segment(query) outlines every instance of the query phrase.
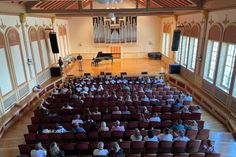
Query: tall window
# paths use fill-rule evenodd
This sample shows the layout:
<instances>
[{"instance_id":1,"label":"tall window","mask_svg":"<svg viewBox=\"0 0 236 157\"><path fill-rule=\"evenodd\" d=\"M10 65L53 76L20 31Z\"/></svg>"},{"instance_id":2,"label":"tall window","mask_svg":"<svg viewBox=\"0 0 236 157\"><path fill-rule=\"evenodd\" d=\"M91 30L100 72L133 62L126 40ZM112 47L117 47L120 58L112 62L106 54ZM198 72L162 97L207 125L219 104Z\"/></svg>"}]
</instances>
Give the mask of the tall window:
<instances>
[{"instance_id":1,"label":"tall window","mask_svg":"<svg viewBox=\"0 0 236 157\"><path fill-rule=\"evenodd\" d=\"M170 31L170 25L166 24L165 23L163 30L162 45L162 53L167 56L169 56L170 46L170 33L171 29Z\"/></svg>"},{"instance_id":2,"label":"tall window","mask_svg":"<svg viewBox=\"0 0 236 157\"><path fill-rule=\"evenodd\" d=\"M236 76L235 78L233 90L232 96L235 98L236 98Z\"/></svg>"},{"instance_id":3,"label":"tall window","mask_svg":"<svg viewBox=\"0 0 236 157\"><path fill-rule=\"evenodd\" d=\"M190 28L189 26L185 26L184 29L183 33L182 40L180 47L182 49L178 49L180 50L180 64L184 66L185 67L187 66L187 62L189 47L190 39L189 35L190 37Z\"/></svg>"},{"instance_id":4,"label":"tall window","mask_svg":"<svg viewBox=\"0 0 236 157\"><path fill-rule=\"evenodd\" d=\"M195 69L196 60L197 54L199 40L198 42L199 33L200 31L199 32L199 27L196 25L192 28L191 33L190 44L189 49L188 60L188 64L187 68L192 71L196 70Z\"/></svg>"},{"instance_id":5,"label":"tall window","mask_svg":"<svg viewBox=\"0 0 236 157\"><path fill-rule=\"evenodd\" d=\"M209 35L207 45L206 56L205 60L204 75L204 79L211 83L213 83L215 78L216 67L217 59L219 48L219 43L221 35L221 30L219 26L215 25L209 30Z\"/></svg>"},{"instance_id":6,"label":"tall window","mask_svg":"<svg viewBox=\"0 0 236 157\"><path fill-rule=\"evenodd\" d=\"M180 39L178 51L175 52L175 59L176 63L180 63L181 56L182 42L182 38L183 38L181 34Z\"/></svg>"}]
</instances>

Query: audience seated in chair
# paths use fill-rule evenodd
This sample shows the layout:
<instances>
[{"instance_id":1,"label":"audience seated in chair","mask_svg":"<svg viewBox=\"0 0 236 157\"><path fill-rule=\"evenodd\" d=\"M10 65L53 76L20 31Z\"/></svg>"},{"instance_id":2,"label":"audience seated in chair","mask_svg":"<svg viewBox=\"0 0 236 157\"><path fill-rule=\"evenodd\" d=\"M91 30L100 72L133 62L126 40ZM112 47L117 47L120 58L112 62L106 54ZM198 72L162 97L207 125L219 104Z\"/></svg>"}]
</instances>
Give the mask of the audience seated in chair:
<instances>
[{"instance_id":1,"label":"audience seated in chair","mask_svg":"<svg viewBox=\"0 0 236 157\"><path fill-rule=\"evenodd\" d=\"M108 128L105 121L103 121L102 120L101 125L99 129L99 131L109 131L109 126Z\"/></svg>"},{"instance_id":2,"label":"audience seated in chair","mask_svg":"<svg viewBox=\"0 0 236 157\"><path fill-rule=\"evenodd\" d=\"M143 138L141 134L139 129L137 128L136 128L134 133L135 134L131 135L130 139L132 140L130 141L142 141Z\"/></svg>"},{"instance_id":3,"label":"audience seated in chair","mask_svg":"<svg viewBox=\"0 0 236 157\"><path fill-rule=\"evenodd\" d=\"M81 124L76 123L74 124L73 125L73 129L72 127L71 132L76 133L85 133L86 132L84 128L79 125Z\"/></svg>"},{"instance_id":4,"label":"audience seated in chair","mask_svg":"<svg viewBox=\"0 0 236 157\"><path fill-rule=\"evenodd\" d=\"M103 142L99 142L97 146L97 150L96 148L93 152L93 156L107 156L109 152L108 151L107 149L104 149L104 143Z\"/></svg>"},{"instance_id":5,"label":"audience seated in chair","mask_svg":"<svg viewBox=\"0 0 236 157\"><path fill-rule=\"evenodd\" d=\"M83 124L83 120L80 119L80 115L78 113L75 118L72 120L72 124Z\"/></svg>"},{"instance_id":6,"label":"audience seated in chair","mask_svg":"<svg viewBox=\"0 0 236 157\"><path fill-rule=\"evenodd\" d=\"M184 136L184 133L186 133L182 130L180 130L180 132L179 130L177 134L179 135L175 138L174 139L173 141L186 141L186 142L190 140L188 137Z\"/></svg>"},{"instance_id":7,"label":"audience seated in chair","mask_svg":"<svg viewBox=\"0 0 236 157\"><path fill-rule=\"evenodd\" d=\"M162 131L164 132L158 136L158 139L161 141L173 141L173 139L172 130L168 128L166 128Z\"/></svg>"},{"instance_id":8,"label":"audience seated in chair","mask_svg":"<svg viewBox=\"0 0 236 157\"><path fill-rule=\"evenodd\" d=\"M148 120L151 122L161 122L161 120L159 116L158 117L158 113L154 113L153 116Z\"/></svg>"},{"instance_id":9,"label":"audience seated in chair","mask_svg":"<svg viewBox=\"0 0 236 157\"><path fill-rule=\"evenodd\" d=\"M50 151L50 156L53 157L64 157L64 151L60 150L60 149L57 144L58 143L54 142L50 144L49 153Z\"/></svg>"},{"instance_id":10,"label":"audience seated in chair","mask_svg":"<svg viewBox=\"0 0 236 157\"><path fill-rule=\"evenodd\" d=\"M214 153L215 152L214 147L214 141L208 139L204 145L200 148L200 151L204 153Z\"/></svg>"},{"instance_id":11,"label":"audience seated in chair","mask_svg":"<svg viewBox=\"0 0 236 157\"><path fill-rule=\"evenodd\" d=\"M154 135L152 130L148 130L147 136L144 137L144 141L148 141L157 142L158 140L157 136Z\"/></svg>"},{"instance_id":12,"label":"audience seated in chair","mask_svg":"<svg viewBox=\"0 0 236 157\"><path fill-rule=\"evenodd\" d=\"M115 123L114 127L113 125L111 131L125 131L124 125L123 127L122 125L121 127L120 122L118 119Z\"/></svg>"},{"instance_id":13,"label":"audience seated in chair","mask_svg":"<svg viewBox=\"0 0 236 157\"><path fill-rule=\"evenodd\" d=\"M64 133L68 131L63 127L64 126L57 124L59 123L56 123L54 132L57 133Z\"/></svg>"},{"instance_id":14,"label":"audience seated in chair","mask_svg":"<svg viewBox=\"0 0 236 157\"><path fill-rule=\"evenodd\" d=\"M44 147L43 149L41 142L39 142L35 144L35 149L31 150L30 154L31 156L32 157L46 157L47 155L47 151Z\"/></svg>"},{"instance_id":15,"label":"audience seated in chair","mask_svg":"<svg viewBox=\"0 0 236 157\"><path fill-rule=\"evenodd\" d=\"M112 150L110 150L108 155L110 156L119 155L124 155L124 150L119 146L120 145L116 142L115 141L111 149Z\"/></svg>"}]
</instances>

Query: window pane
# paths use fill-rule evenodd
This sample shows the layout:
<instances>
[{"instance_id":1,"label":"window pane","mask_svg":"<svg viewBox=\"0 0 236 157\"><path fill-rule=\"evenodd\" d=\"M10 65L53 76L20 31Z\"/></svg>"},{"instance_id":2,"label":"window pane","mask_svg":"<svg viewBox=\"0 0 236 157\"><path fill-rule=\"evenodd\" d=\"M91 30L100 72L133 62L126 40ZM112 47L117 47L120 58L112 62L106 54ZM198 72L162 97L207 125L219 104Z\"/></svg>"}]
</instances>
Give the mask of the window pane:
<instances>
[{"instance_id":1,"label":"window pane","mask_svg":"<svg viewBox=\"0 0 236 157\"><path fill-rule=\"evenodd\" d=\"M216 64L217 54L219 43L220 42L213 42L213 45L211 54L210 65L208 78L212 80L214 79L215 70Z\"/></svg>"}]
</instances>

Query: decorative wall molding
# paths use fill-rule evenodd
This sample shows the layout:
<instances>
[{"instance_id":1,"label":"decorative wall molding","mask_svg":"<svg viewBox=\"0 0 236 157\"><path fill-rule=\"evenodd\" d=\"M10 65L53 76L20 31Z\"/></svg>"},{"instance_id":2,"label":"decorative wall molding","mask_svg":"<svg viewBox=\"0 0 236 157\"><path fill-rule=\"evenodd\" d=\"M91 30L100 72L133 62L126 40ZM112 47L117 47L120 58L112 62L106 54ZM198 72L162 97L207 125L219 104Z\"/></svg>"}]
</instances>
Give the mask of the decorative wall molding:
<instances>
[{"instance_id":1,"label":"decorative wall molding","mask_svg":"<svg viewBox=\"0 0 236 157\"><path fill-rule=\"evenodd\" d=\"M228 19L228 15L226 13L224 21L222 22L225 26L226 25L230 22Z\"/></svg>"},{"instance_id":2,"label":"decorative wall molding","mask_svg":"<svg viewBox=\"0 0 236 157\"><path fill-rule=\"evenodd\" d=\"M16 25L15 26L18 30L21 26L18 22L18 20L16 20Z\"/></svg>"},{"instance_id":3,"label":"decorative wall molding","mask_svg":"<svg viewBox=\"0 0 236 157\"><path fill-rule=\"evenodd\" d=\"M209 22L209 23L211 26L214 22L212 18L212 17L211 15Z\"/></svg>"},{"instance_id":4,"label":"decorative wall molding","mask_svg":"<svg viewBox=\"0 0 236 157\"><path fill-rule=\"evenodd\" d=\"M8 27L4 24L2 18L1 21L0 28L3 30L5 30L6 27Z\"/></svg>"}]
</instances>

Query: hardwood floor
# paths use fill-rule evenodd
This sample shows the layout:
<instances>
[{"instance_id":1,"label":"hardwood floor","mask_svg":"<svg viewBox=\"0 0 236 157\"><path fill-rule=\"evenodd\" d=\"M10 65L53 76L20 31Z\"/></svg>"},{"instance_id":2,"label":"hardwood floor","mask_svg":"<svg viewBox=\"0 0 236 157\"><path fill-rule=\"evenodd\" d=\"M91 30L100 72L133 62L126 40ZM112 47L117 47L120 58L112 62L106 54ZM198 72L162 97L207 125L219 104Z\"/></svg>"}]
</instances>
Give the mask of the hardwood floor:
<instances>
[{"instance_id":1,"label":"hardwood floor","mask_svg":"<svg viewBox=\"0 0 236 157\"><path fill-rule=\"evenodd\" d=\"M130 76L138 76L143 71L148 71L150 75L155 75L161 72L167 72L168 67L160 61L156 60L142 59L120 59L118 60L114 60L114 63L112 64L108 61L101 62L98 67L91 66L91 60L85 60L83 64L84 71L79 73L78 67L78 63L76 62L66 68L64 71L65 74L70 75L71 74L80 76L85 72L89 72L93 75L97 75L101 72L112 72L113 75L118 75L125 70ZM212 117L210 113L207 113L203 108L202 110L203 114L202 118L206 123L205 128L209 128L211 130L210 135L210 139L215 140L215 148L216 152L220 152L222 157L236 157L236 145L235 140L232 135L216 118ZM0 157L14 157L19 155L18 145L25 143L23 135L28 132L27 125L31 124L30 117L34 116L33 115L33 108L24 116L19 120L11 127L7 131L0 140Z\"/></svg>"}]
</instances>

